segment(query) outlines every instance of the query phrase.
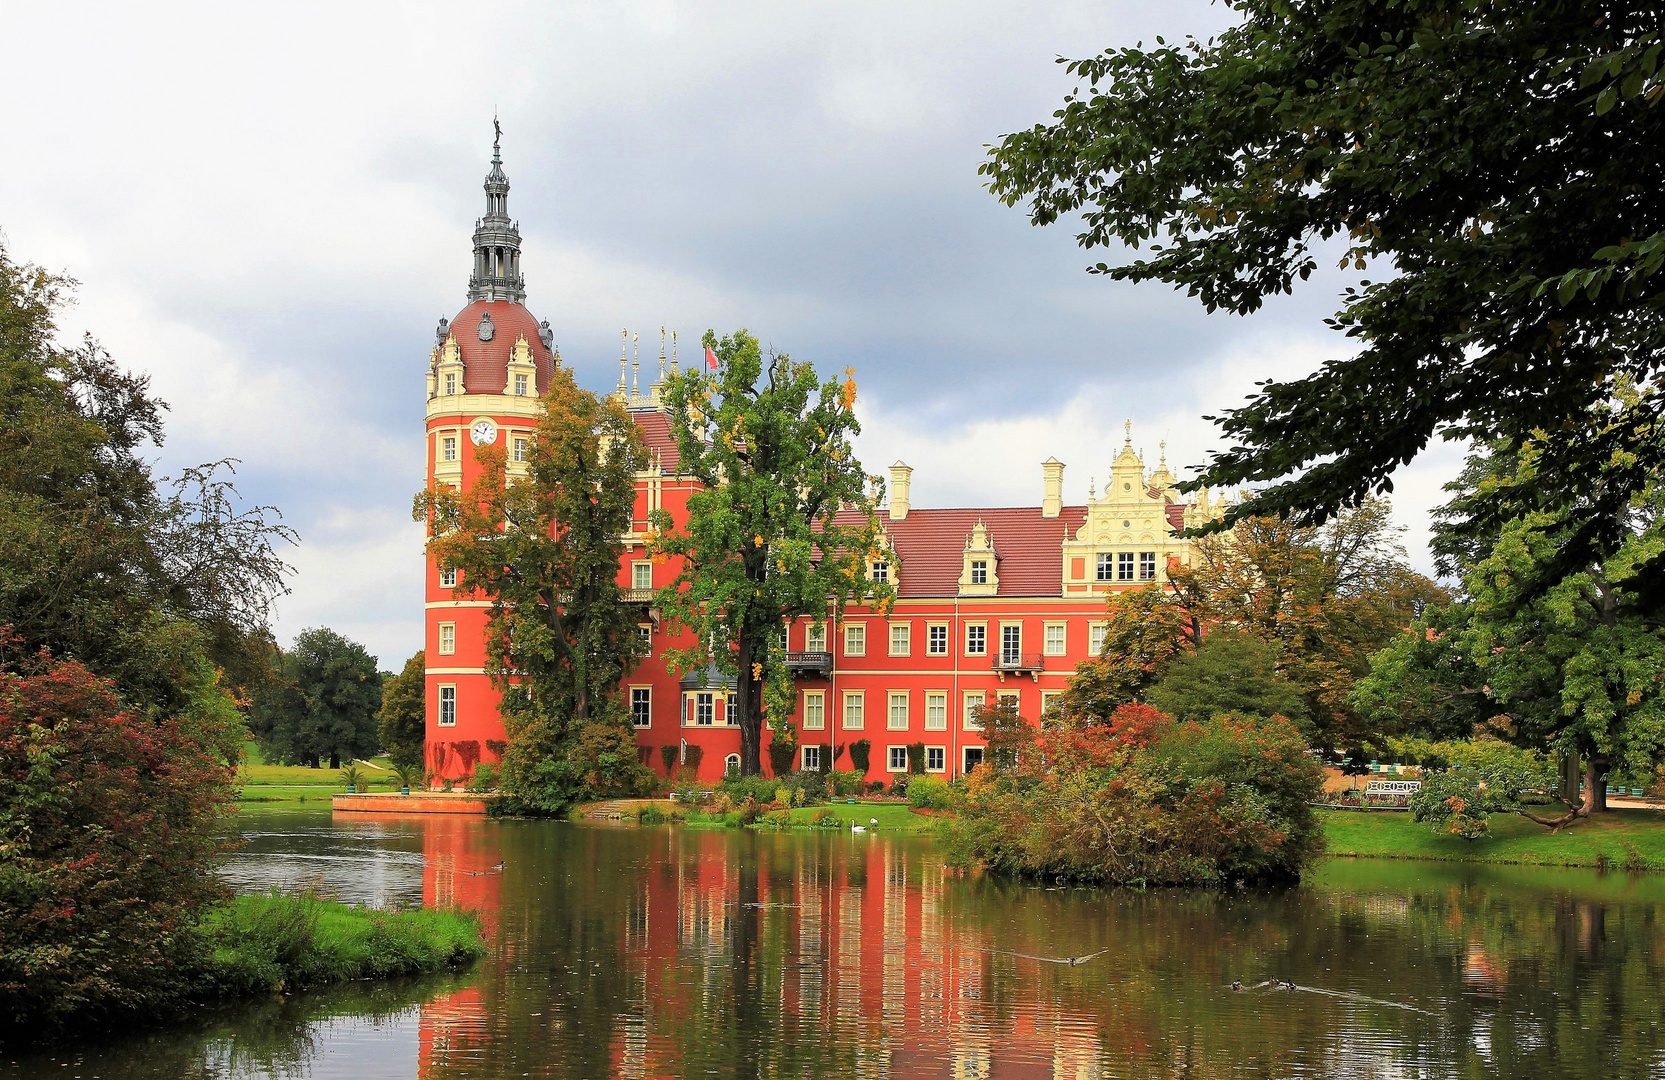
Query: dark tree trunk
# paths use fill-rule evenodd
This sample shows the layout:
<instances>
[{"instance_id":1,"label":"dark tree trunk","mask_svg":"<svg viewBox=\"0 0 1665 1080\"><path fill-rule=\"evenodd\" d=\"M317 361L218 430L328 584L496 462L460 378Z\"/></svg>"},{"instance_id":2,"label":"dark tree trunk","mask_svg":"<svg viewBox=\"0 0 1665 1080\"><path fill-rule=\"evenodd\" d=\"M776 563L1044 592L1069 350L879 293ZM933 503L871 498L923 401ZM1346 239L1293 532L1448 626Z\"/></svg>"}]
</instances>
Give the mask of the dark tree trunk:
<instances>
[{"instance_id":1,"label":"dark tree trunk","mask_svg":"<svg viewBox=\"0 0 1665 1080\"><path fill-rule=\"evenodd\" d=\"M761 758L761 703L757 691L758 685L752 677L753 662L750 636L743 629L739 639L736 705L740 714L741 758L740 773L745 777L762 775Z\"/></svg>"},{"instance_id":2,"label":"dark tree trunk","mask_svg":"<svg viewBox=\"0 0 1665 1080\"><path fill-rule=\"evenodd\" d=\"M315 769L319 767L319 760L317 755L311 755L306 762L307 767Z\"/></svg>"},{"instance_id":3,"label":"dark tree trunk","mask_svg":"<svg viewBox=\"0 0 1665 1080\"><path fill-rule=\"evenodd\" d=\"M1576 753L1563 752L1560 756L1560 799L1569 806L1576 807L1580 805L1579 789L1580 761Z\"/></svg>"},{"instance_id":4,"label":"dark tree trunk","mask_svg":"<svg viewBox=\"0 0 1665 1080\"><path fill-rule=\"evenodd\" d=\"M332 770L341 768L339 752L331 752L330 757L330 767Z\"/></svg>"},{"instance_id":5,"label":"dark tree trunk","mask_svg":"<svg viewBox=\"0 0 1665 1080\"><path fill-rule=\"evenodd\" d=\"M1589 815L1607 812L1605 778L1607 770L1607 762L1604 755L1592 754L1585 759L1585 790L1582 814Z\"/></svg>"}]
</instances>

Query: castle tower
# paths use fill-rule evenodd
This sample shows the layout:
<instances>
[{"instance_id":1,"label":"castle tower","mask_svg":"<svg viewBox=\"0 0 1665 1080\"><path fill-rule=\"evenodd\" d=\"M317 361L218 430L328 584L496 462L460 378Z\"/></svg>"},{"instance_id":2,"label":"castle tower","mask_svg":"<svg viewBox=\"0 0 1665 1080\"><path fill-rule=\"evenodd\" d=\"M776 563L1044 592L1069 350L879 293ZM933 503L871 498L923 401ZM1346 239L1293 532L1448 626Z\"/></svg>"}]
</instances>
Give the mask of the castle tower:
<instances>
[{"instance_id":1,"label":"castle tower","mask_svg":"<svg viewBox=\"0 0 1665 1080\"><path fill-rule=\"evenodd\" d=\"M499 128L485 185L487 205L473 236L473 268L468 280L467 305L451 320L440 320L428 361L426 418L428 483L465 491L483 470L477 454L490 447L504 454L510 477L523 470L536 425L539 398L547 389L558 362L548 321L539 322L525 307L518 227L507 213L508 180L502 168ZM427 557L425 641L428 773L454 778L471 776L475 762L497 760L503 737L496 693L485 670L484 641L489 609L456 572Z\"/></svg>"}]
</instances>

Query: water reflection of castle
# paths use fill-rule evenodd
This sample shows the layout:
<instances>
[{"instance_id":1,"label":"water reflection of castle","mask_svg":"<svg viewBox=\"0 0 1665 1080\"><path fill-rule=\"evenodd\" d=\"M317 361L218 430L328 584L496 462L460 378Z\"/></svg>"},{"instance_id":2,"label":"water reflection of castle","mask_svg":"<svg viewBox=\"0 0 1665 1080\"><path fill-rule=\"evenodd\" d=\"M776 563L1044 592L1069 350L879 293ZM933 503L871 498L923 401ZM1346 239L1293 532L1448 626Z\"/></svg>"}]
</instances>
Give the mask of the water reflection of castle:
<instances>
[{"instance_id":1,"label":"water reflection of castle","mask_svg":"<svg viewBox=\"0 0 1665 1080\"><path fill-rule=\"evenodd\" d=\"M945 871L939 853L927 846L844 834L819 842L690 830L644 830L643 842L657 847L646 870L620 876L618 903L604 929L615 970L580 979L606 978L621 988L606 1037L606 1071L625 1078L693 1075L742 1063L748 1047L714 1045L741 1021L774 1034L754 1050L762 1055L787 1051L815 1060L775 1063L763 1071L855 1076L1086 1077L1099 1075L1101 1049L1095 1020L1054 1003L1004 1000L994 970L1014 962L986 948L994 939L983 926L957 932L944 909ZM499 981L522 957L494 957L474 988L441 996L422 1006L420 1076L488 1075L518 990ZM436 822L427 835L426 904L457 904L485 911L496 926L520 922L537 900L477 826ZM549 1021L552 1035L570 1001L519 1001L521 1017ZM749 844L779 844L764 870ZM503 935L536 948L538 933Z\"/></svg>"}]
</instances>

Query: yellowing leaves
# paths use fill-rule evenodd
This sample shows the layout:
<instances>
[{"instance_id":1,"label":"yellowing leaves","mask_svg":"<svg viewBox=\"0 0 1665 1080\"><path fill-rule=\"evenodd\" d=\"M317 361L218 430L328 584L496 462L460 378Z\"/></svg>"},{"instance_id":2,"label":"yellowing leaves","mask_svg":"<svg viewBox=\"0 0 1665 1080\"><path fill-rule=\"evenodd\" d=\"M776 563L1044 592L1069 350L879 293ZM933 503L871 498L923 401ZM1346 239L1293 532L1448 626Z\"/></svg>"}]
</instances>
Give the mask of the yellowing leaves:
<instances>
[{"instance_id":1,"label":"yellowing leaves","mask_svg":"<svg viewBox=\"0 0 1665 1080\"><path fill-rule=\"evenodd\" d=\"M855 369L853 367L844 369L846 380L842 383L840 401L846 409L852 409L857 397L857 386L854 379Z\"/></svg>"}]
</instances>

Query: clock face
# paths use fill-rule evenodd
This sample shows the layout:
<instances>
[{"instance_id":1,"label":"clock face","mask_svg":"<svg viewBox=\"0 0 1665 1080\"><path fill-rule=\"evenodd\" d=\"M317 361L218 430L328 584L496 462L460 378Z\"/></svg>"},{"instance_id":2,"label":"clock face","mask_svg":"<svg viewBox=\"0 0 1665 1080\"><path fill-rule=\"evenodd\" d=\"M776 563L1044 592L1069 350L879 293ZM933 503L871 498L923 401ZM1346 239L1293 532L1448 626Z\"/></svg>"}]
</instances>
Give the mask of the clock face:
<instances>
[{"instance_id":1,"label":"clock face","mask_svg":"<svg viewBox=\"0 0 1665 1080\"><path fill-rule=\"evenodd\" d=\"M497 436L497 427L490 419L483 419L476 422L471 429L471 435L473 442L479 445L490 445L496 442Z\"/></svg>"}]
</instances>

